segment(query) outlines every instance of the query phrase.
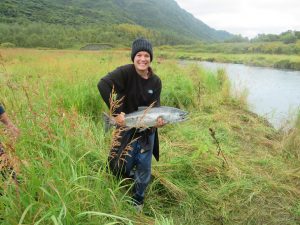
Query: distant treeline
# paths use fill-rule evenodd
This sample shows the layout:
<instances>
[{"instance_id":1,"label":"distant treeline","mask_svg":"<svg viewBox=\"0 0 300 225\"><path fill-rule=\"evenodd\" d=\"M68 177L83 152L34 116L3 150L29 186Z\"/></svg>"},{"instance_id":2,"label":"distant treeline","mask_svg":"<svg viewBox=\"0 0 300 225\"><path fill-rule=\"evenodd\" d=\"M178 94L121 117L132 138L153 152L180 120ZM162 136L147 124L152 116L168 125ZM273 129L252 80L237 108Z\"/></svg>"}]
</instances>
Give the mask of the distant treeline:
<instances>
[{"instance_id":1,"label":"distant treeline","mask_svg":"<svg viewBox=\"0 0 300 225\"><path fill-rule=\"evenodd\" d=\"M197 52L217 53L238 54L255 54L259 53L266 54L277 54L296 55L300 55L300 40L295 43L287 44L279 41L269 42L250 42L228 43L201 43L193 45L187 46L183 46L179 47L182 51Z\"/></svg>"},{"instance_id":2,"label":"distant treeline","mask_svg":"<svg viewBox=\"0 0 300 225\"><path fill-rule=\"evenodd\" d=\"M259 34L255 37L251 39L246 38L241 36L242 35L237 35L230 39L224 42L227 42L270 42L278 42L278 41L282 42L286 44L296 43L300 38L300 31L295 31L289 30L287 31L282 33L278 35L274 34Z\"/></svg>"},{"instance_id":3,"label":"distant treeline","mask_svg":"<svg viewBox=\"0 0 300 225\"><path fill-rule=\"evenodd\" d=\"M14 23L8 24L4 23L0 23L0 47L47 48L64 49L71 48L80 48L90 43L103 43L108 44L114 47L129 47L133 39L142 36L152 41L155 46L168 45L177 45L177 48L183 51L216 53L241 54L263 53L264 54L280 54L295 55L300 54L300 31L288 31L279 35L269 34L261 34L250 40L241 36L237 36L229 41L223 42L216 42L212 43L206 42L196 41L174 32L160 30L162 31L152 30L138 25L128 24L102 25L80 25L76 26L55 24L39 23Z\"/></svg>"},{"instance_id":4,"label":"distant treeline","mask_svg":"<svg viewBox=\"0 0 300 225\"><path fill-rule=\"evenodd\" d=\"M281 41L286 44L295 43L300 39L300 31L293 31L289 30L289 31L284 32L279 35L271 34L260 34L256 37L250 40L253 42L262 42L260 41L267 42Z\"/></svg>"},{"instance_id":5,"label":"distant treeline","mask_svg":"<svg viewBox=\"0 0 300 225\"><path fill-rule=\"evenodd\" d=\"M145 28L141 26L129 24L107 25L101 25L71 26L40 23L10 24L0 23L0 45L3 47L19 47L34 48L39 47L60 49L81 47L88 43L110 43L116 46L129 46L133 39L142 36L151 40L156 45L166 45L189 44L194 42L188 38L182 37L175 33L163 31L158 31Z\"/></svg>"},{"instance_id":6,"label":"distant treeline","mask_svg":"<svg viewBox=\"0 0 300 225\"><path fill-rule=\"evenodd\" d=\"M233 39L226 41L222 43L218 42L210 43L201 43L193 44L189 46L184 45L182 46L178 46L179 49L183 51L194 52L221 53L232 54L255 54L259 53L266 54L277 54L296 55L300 55L300 31L288 31L282 33L278 35L270 34L260 34L256 37L250 40L248 38L244 38L240 36L237 36Z\"/></svg>"}]
</instances>

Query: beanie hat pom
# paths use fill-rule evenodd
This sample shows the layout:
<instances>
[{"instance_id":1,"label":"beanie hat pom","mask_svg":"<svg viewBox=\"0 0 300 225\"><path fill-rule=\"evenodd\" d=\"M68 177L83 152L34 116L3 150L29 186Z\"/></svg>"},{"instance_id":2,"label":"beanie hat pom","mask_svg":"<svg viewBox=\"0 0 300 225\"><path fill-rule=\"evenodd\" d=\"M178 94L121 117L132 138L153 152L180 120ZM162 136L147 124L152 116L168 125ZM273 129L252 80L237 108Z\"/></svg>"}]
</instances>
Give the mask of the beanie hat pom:
<instances>
[{"instance_id":1,"label":"beanie hat pom","mask_svg":"<svg viewBox=\"0 0 300 225\"><path fill-rule=\"evenodd\" d=\"M131 56L132 61L134 61L134 58L137 53L141 51L145 51L149 53L150 55L150 59L152 62L153 56L152 44L147 40L143 38L138 38L132 43L132 47Z\"/></svg>"}]
</instances>

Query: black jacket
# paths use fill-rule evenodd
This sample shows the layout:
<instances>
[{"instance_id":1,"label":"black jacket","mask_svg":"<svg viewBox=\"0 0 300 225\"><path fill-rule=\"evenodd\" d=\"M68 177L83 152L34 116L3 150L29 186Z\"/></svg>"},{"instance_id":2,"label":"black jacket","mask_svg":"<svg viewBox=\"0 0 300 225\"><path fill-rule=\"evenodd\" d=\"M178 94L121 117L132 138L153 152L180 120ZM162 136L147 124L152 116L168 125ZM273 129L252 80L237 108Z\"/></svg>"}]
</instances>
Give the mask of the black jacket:
<instances>
[{"instance_id":1,"label":"black jacket","mask_svg":"<svg viewBox=\"0 0 300 225\"><path fill-rule=\"evenodd\" d=\"M138 107L143 106L148 106L154 102L155 102L154 108L156 106L160 106L160 95L162 87L161 81L159 77L152 72L151 67L150 70L151 75L148 79L144 79L137 73L133 64L129 64L117 68L117 69L109 73L100 80L98 84L98 88L101 95L108 107L110 106L109 99L113 86L117 95L117 99L124 97L122 104L116 111L116 113L123 112L127 114L138 110ZM153 154L157 161L159 160L159 146L158 133L156 128L155 131L155 139L154 143Z\"/></svg>"}]
</instances>

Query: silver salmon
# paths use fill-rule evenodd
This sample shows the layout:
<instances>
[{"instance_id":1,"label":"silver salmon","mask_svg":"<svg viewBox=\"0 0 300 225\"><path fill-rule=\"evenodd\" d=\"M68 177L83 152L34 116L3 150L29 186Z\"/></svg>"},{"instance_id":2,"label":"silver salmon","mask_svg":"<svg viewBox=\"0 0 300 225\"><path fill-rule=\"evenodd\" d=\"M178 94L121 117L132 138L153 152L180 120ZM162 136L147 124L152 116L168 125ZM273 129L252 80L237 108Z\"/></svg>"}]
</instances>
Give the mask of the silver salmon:
<instances>
[{"instance_id":1,"label":"silver salmon","mask_svg":"<svg viewBox=\"0 0 300 225\"><path fill-rule=\"evenodd\" d=\"M138 111L132 112L134 113L125 114L125 126L129 128L147 128L155 126L158 118L162 118L165 122L167 124L175 123L180 122L187 120L187 118L188 112L182 110L177 108L165 106L161 106L159 107L140 107L139 106ZM116 124L113 118L109 118L109 117L106 113L105 115L106 129L106 131L109 126L107 126L108 124L112 125L116 125Z\"/></svg>"}]
</instances>

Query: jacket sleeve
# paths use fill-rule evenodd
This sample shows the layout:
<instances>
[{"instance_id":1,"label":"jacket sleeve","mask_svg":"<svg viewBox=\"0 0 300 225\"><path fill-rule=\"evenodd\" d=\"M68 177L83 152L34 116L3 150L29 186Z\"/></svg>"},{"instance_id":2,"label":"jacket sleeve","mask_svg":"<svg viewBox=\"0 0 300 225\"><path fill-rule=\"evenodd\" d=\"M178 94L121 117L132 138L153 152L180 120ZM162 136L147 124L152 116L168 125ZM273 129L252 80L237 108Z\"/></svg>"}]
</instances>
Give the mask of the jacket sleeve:
<instances>
[{"instance_id":1,"label":"jacket sleeve","mask_svg":"<svg viewBox=\"0 0 300 225\"><path fill-rule=\"evenodd\" d=\"M109 109L110 107L110 98L113 88L117 95L117 100L121 99L124 95L126 80L126 74L122 72L122 68L117 68L117 69L110 73L109 73L100 80L97 86L101 96L104 101L108 107ZM116 109L115 113L119 113L122 112L122 105L117 109Z\"/></svg>"},{"instance_id":2,"label":"jacket sleeve","mask_svg":"<svg viewBox=\"0 0 300 225\"><path fill-rule=\"evenodd\" d=\"M5 111L2 105L0 103L0 115L2 115Z\"/></svg>"}]
</instances>

